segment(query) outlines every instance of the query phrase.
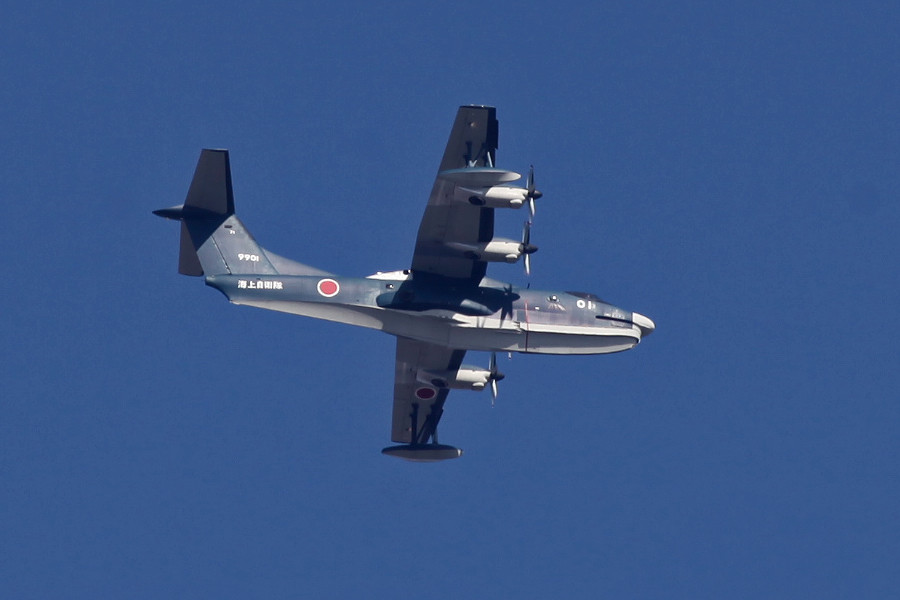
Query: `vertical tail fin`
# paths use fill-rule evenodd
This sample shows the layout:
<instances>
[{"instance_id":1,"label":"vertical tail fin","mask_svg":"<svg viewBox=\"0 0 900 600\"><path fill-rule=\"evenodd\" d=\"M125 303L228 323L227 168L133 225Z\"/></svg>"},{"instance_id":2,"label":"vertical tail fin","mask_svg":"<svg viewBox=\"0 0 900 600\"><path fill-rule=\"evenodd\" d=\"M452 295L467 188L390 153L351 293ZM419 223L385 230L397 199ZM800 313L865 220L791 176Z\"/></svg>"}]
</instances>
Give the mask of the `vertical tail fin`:
<instances>
[{"instance_id":1,"label":"vertical tail fin","mask_svg":"<svg viewBox=\"0 0 900 600\"><path fill-rule=\"evenodd\" d=\"M201 153L184 205L184 209L191 209L228 217L234 213L234 202L228 150L203 149Z\"/></svg>"},{"instance_id":2,"label":"vertical tail fin","mask_svg":"<svg viewBox=\"0 0 900 600\"><path fill-rule=\"evenodd\" d=\"M203 149L201 153L184 205L153 211L158 216L182 221L179 260L179 273L195 276L236 273L245 274L277 274L267 255L235 215L232 185L228 150Z\"/></svg>"}]
</instances>

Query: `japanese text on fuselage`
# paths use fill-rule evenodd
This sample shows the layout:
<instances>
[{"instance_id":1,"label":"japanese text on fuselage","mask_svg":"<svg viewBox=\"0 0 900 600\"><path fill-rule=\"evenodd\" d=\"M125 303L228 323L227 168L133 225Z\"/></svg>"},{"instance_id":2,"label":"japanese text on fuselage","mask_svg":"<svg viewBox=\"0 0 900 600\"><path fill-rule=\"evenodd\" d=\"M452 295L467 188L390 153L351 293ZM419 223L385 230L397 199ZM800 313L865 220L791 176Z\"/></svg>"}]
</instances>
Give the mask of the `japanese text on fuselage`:
<instances>
[{"instance_id":1,"label":"japanese text on fuselage","mask_svg":"<svg viewBox=\"0 0 900 600\"><path fill-rule=\"evenodd\" d=\"M254 289L277 290L283 290L283 282L279 281L259 280L249 280L239 279L237 285L238 289Z\"/></svg>"}]
</instances>

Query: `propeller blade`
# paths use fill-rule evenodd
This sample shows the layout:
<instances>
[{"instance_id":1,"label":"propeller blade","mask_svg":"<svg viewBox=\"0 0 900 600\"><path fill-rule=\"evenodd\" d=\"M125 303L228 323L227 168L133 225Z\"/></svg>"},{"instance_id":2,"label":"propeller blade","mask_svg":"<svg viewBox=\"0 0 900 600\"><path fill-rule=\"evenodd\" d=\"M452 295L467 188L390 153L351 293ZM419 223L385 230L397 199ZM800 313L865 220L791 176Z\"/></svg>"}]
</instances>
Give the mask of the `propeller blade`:
<instances>
[{"instance_id":1,"label":"propeller blade","mask_svg":"<svg viewBox=\"0 0 900 600\"><path fill-rule=\"evenodd\" d=\"M534 199L534 169L533 165L530 165L529 172L527 177L526 188L527 192L526 194L528 201L528 205L531 219L534 218L536 209Z\"/></svg>"},{"instance_id":2,"label":"propeller blade","mask_svg":"<svg viewBox=\"0 0 900 600\"><path fill-rule=\"evenodd\" d=\"M532 222L530 220L524 222L521 246L521 254L524 255L524 261L525 272L527 276L531 274L531 266L530 255L537 251L538 248L530 243Z\"/></svg>"},{"instance_id":3,"label":"propeller blade","mask_svg":"<svg viewBox=\"0 0 900 600\"><path fill-rule=\"evenodd\" d=\"M492 406L494 406L498 393L498 382L506 377L497 370L496 353L492 351L489 366L490 373L489 378L491 386L492 398Z\"/></svg>"},{"instance_id":4,"label":"propeller blade","mask_svg":"<svg viewBox=\"0 0 900 600\"><path fill-rule=\"evenodd\" d=\"M541 197L542 193L535 189L534 178L534 168L531 164L526 183L526 193L531 219L533 219L536 211L535 200Z\"/></svg>"}]
</instances>

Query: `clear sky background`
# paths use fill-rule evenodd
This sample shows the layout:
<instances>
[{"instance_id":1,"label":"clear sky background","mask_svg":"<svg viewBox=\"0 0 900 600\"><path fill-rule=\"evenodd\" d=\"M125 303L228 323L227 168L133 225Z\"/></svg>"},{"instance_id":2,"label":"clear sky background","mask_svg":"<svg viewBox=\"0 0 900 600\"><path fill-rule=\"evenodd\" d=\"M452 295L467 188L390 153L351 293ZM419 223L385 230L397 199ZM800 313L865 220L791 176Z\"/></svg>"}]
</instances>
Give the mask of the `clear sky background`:
<instances>
[{"instance_id":1,"label":"clear sky background","mask_svg":"<svg viewBox=\"0 0 900 600\"><path fill-rule=\"evenodd\" d=\"M0 17L0 238L5 255L0 318L0 596L11 598L352 598L549 598L883 598L900 596L900 405L898 240L900 176L900 10L895 2L534 3L495 2L163 3L11 3ZM524 172L532 162L543 193L536 218L533 287L586 290L655 319L658 331L632 352L591 357L501 356L504 380L494 409L488 393L453 392L441 425L441 441L466 449L461 460L415 465L380 455L389 438L395 341L378 332L230 305L200 280L177 275L178 227L150 213L183 201L201 147L230 148L238 214L265 247L338 274L356 275L409 267L416 231L458 105L471 103L496 105L500 122L499 166ZM498 214L497 234L518 237L524 212ZM491 265L491 276L523 284L522 266ZM488 355L470 352L467 362L487 364Z\"/></svg>"}]
</instances>

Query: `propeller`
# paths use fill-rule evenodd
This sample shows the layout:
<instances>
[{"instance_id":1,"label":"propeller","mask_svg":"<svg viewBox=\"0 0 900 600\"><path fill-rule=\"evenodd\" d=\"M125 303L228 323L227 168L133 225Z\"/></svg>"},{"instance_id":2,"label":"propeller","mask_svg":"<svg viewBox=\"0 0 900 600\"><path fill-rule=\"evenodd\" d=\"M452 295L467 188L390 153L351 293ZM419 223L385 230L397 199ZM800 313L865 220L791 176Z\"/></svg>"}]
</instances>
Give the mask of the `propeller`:
<instances>
[{"instance_id":1,"label":"propeller","mask_svg":"<svg viewBox=\"0 0 900 600\"><path fill-rule=\"evenodd\" d=\"M531 275L531 266L530 255L537 251L538 247L531 244L530 242L532 221L524 221L522 240L520 247L521 254L524 255L524 266L526 275Z\"/></svg>"},{"instance_id":2,"label":"propeller","mask_svg":"<svg viewBox=\"0 0 900 600\"><path fill-rule=\"evenodd\" d=\"M531 220L533 220L536 211L535 200L541 198L543 194L539 191L535 189L534 178L534 168L531 164L526 182L526 196L528 203Z\"/></svg>"},{"instance_id":3,"label":"propeller","mask_svg":"<svg viewBox=\"0 0 900 600\"><path fill-rule=\"evenodd\" d=\"M493 407L498 395L498 381L504 379L505 375L499 372L497 368L496 353L492 351L491 355L489 369L490 373L488 377L491 385L492 399L492 405Z\"/></svg>"}]
</instances>

